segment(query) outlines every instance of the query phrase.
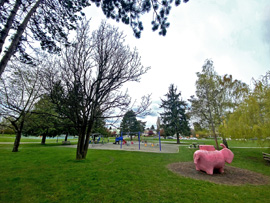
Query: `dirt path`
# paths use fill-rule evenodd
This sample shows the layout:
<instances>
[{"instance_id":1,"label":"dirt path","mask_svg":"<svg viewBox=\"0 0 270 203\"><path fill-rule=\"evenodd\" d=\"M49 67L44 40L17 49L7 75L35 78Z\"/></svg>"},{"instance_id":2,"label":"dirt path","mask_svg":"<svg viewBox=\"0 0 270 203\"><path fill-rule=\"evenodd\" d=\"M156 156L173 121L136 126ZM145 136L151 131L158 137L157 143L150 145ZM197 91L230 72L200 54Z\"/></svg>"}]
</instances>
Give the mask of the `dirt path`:
<instances>
[{"instance_id":1,"label":"dirt path","mask_svg":"<svg viewBox=\"0 0 270 203\"><path fill-rule=\"evenodd\" d=\"M89 149L93 149L110 150L114 150L133 151L151 152L154 153L178 153L179 151L179 145L171 144L161 144L161 152L159 145L155 144L153 147L151 144L147 144L147 146L146 146L142 143L140 144L140 148L139 150L139 145L136 141L134 144L124 145L122 145L122 149L120 144L106 143L108 144L89 144ZM75 148L78 146L76 145L62 145L65 147L71 147Z\"/></svg>"},{"instance_id":2,"label":"dirt path","mask_svg":"<svg viewBox=\"0 0 270 203\"><path fill-rule=\"evenodd\" d=\"M234 185L242 185L246 184L259 185L263 185L270 184L270 177L251 171L239 168L226 165L224 169L224 173L223 174L217 173L212 174L214 175L209 175L204 172L200 171L197 171L193 162L180 162L178 163L174 163L170 164L167 166L169 170L182 176L188 177L190 178L212 182L219 184Z\"/></svg>"}]
</instances>

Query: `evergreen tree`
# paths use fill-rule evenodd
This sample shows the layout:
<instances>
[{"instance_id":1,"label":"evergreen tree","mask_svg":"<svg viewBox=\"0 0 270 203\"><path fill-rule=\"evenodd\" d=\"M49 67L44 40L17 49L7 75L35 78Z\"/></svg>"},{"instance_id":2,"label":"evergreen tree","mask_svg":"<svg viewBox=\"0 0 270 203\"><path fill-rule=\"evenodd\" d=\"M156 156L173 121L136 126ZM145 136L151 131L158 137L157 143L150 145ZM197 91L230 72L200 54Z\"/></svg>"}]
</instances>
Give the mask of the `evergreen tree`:
<instances>
[{"instance_id":1,"label":"evergreen tree","mask_svg":"<svg viewBox=\"0 0 270 203\"><path fill-rule=\"evenodd\" d=\"M69 120L64 117L59 115L56 111L56 107L51 101L49 95L44 94L40 99L39 101L35 103L33 110L31 112L31 117L26 119L24 125L24 127L22 133L27 136L42 136L42 139L41 144L45 144L47 136L48 137L54 137L63 134L65 134L65 141L67 141L68 134L69 135L73 135L77 134L72 124Z\"/></svg>"},{"instance_id":2,"label":"evergreen tree","mask_svg":"<svg viewBox=\"0 0 270 203\"><path fill-rule=\"evenodd\" d=\"M92 131L93 133L97 133L101 134L106 137L109 136L110 133L109 132L107 128L106 127L106 119L101 116L103 116L100 110L99 110L97 114L97 116L94 123ZM95 136L94 139L95 141Z\"/></svg>"},{"instance_id":3,"label":"evergreen tree","mask_svg":"<svg viewBox=\"0 0 270 203\"><path fill-rule=\"evenodd\" d=\"M177 93L177 89L172 83L169 88L169 92L165 95L168 99L161 100L162 103L160 107L164 109L164 113L161 113L161 118L165 132L167 135L166 131L168 131L173 134L177 134L177 143L180 143L179 136L180 134L185 135L189 135L190 131L190 129L188 123L188 116L186 115L187 103L181 99L180 101L181 92Z\"/></svg>"},{"instance_id":4,"label":"evergreen tree","mask_svg":"<svg viewBox=\"0 0 270 203\"><path fill-rule=\"evenodd\" d=\"M50 101L50 99L47 95L43 95L39 101L35 103L33 110L31 112L32 116L29 118L25 120L23 131L22 131L24 135L29 136L42 136L42 139L41 144L45 144L47 136L48 137L54 137L61 134L60 131L58 134L57 124L59 121L57 113L54 110L53 105Z\"/></svg>"},{"instance_id":5,"label":"evergreen tree","mask_svg":"<svg viewBox=\"0 0 270 203\"><path fill-rule=\"evenodd\" d=\"M161 126L163 130L163 135L165 139L169 136L173 135L174 133L175 135L174 130L172 127L172 126L164 124L161 125Z\"/></svg>"},{"instance_id":6,"label":"evergreen tree","mask_svg":"<svg viewBox=\"0 0 270 203\"><path fill-rule=\"evenodd\" d=\"M46 0L32 0L30 1L14 0L8 1L0 1L0 53L2 57L0 61L0 76L1 76L9 60L15 53L19 53L19 58L26 63L32 63L32 57L27 52L32 46L33 40L40 42L40 46L43 50L47 50L50 53L55 53L60 51L59 43L68 44L68 36L69 30L76 29L76 22L81 19L82 9L90 5L90 1L72 0L74 1Z\"/></svg>"},{"instance_id":7,"label":"evergreen tree","mask_svg":"<svg viewBox=\"0 0 270 203\"><path fill-rule=\"evenodd\" d=\"M140 132L144 132L146 124L147 123L140 120L138 120L137 124L138 122L138 128Z\"/></svg>"},{"instance_id":8,"label":"evergreen tree","mask_svg":"<svg viewBox=\"0 0 270 203\"><path fill-rule=\"evenodd\" d=\"M136 114L131 110L127 112L126 112L120 125L121 131L129 134L130 136L131 134L131 141L132 139L132 135L136 135L137 133L138 132L139 132L141 127L139 123L136 118Z\"/></svg>"}]
</instances>

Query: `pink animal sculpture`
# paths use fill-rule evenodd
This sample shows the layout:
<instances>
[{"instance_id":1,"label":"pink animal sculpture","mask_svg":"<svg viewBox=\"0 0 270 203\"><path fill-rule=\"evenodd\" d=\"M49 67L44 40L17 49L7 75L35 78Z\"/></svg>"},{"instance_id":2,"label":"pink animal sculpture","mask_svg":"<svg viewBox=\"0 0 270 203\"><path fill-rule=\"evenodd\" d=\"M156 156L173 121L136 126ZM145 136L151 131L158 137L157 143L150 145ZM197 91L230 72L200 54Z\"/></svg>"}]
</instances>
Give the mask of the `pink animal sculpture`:
<instances>
[{"instance_id":1,"label":"pink animal sculpture","mask_svg":"<svg viewBox=\"0 0 270 203\"><path fill-rule=\"evenodd\" d=\"M196 170L200 170L204 171L208 174L212 175L214 170L214 169L218 169L220 173L223 173L224 171L225 162L229 163L229 165L232 161L234 157L234 155L232 151L227 148L226 147L225 145L221 143L220 145L224 148L223 149L219 151L217 150L214 151L200 150L195 151L193 156L195 165L196 166ZM207 149L207 148L208 147L204 148ZM212 150L212 148L209 149Z\"/></svg>"},{"instance_id":2,"label":"pink animal sculpture","mask_svg":"<svg viewBox=\"0 0 270 203\"><path fill-rule=\"evenodd\" d=\"M201 150L214 151L216 150L213 145L199 145L199 149Z\"/></svg>"}]
</instances>

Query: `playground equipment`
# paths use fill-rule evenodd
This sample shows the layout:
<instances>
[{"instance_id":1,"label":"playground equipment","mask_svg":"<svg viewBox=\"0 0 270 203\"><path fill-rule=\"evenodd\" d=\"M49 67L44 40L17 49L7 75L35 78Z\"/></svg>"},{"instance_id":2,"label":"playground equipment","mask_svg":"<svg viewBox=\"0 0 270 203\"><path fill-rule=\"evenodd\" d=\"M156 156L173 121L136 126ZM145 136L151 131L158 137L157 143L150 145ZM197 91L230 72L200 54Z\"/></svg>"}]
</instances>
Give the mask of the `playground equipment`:
<instances>
[{"instance_id":1,"label":"playground equipment","mask_svg":"<svg viewBox=\"0 0 270 203\"><path fill-rule=\"evenodd\" d=\"M122 136L120 137L116 137L115 142L112 144L119 144L120 140L122 142L120 143L126 144L127 143L126 140L124 140Z\"/></svg>"},{"instance_id":2,"label":"playground equipment","mask_svg":"<svg viewBox=\"0 0 270 203\"><path fill-rule=\"evenodd\" d=\"M103 135L102 135L98 133L93 133L90 138L92 139L89 140L89 144L104 144L105 142L104 143L104 139Z\"/></svg>"},{"instance_id":3,"label":"playground equipment","mask_svg":"<svg viewBox=\"0 0 270 203\"><path fill-rule=\"evenodd\" d=\"M142 144L143 142L145 147L150 146L151 147L155 147L155 143L157 147L158 145L159 147L159 145L156 140L152 139L154 138L151 139L151 137L145 137L144 140L141 140Z\"/></svg>"},{"instance_id":4,"label":"playground equipment","mask_svg":"<svg viewBox=\"0 0 270 203\"><path fill-rule=\"evenodd\" d=\"M122 149L122 144L126 144L128 145L126 141L123 138L123 133L125 132L121 132L121 136L116 138L115 143L112 144L115 144L121 142L120 148ZM141 139L141 135L139 131L138 134L138 147L140 151L141 146L141 142L143 142L145 147L147 147L147 139L146 141L142 141ZM159 137L159 145L158 143L160 151L161 151L161 143L160 136L160 132L158 133ZM154 147L155 146L154 143L152 143L148 146L150 147ZM132 146L134 143L132 140L131 142ZM129 131L128 135L130 133Z\"/></svg>"},{"instance_id":5,"label":"playground equipment","mask_svg":"<svg viewBox=\"0 0 270 203\"><path fill-rule=\"evenodd\" d=\"M208 174L212 175L214 170L214 169L218 169L220 173L224 172L225 161L226 162L230 164L233 160L234 156L233 152L227 148L226 147L223 143L219 144L223 147L223 149L219 151L218 150L214 150L214 147L212 145L208 145L200 146L200 150L195 151L193 156L195 165L196 166L196 170L200 171L200 170L204 171Z\"/></svg>"}]
</instances>

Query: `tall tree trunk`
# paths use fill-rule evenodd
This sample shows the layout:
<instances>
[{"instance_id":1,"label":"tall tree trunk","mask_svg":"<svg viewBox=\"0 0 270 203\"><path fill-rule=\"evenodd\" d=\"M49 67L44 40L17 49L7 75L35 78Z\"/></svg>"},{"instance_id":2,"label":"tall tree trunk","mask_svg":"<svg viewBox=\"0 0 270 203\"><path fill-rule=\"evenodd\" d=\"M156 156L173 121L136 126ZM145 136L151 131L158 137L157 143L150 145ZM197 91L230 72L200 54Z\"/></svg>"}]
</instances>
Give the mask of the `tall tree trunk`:
<instances>
[{"instance_id":1,"label":"tall tree trunk","mask_svg":"<svg viewBox=\"0 0 270 203\"><path fill-rule=\"evenodd\" d=\"M42 137L42 139L41 144L44 145L45 145L47 134L43 134Z\"/></svg>"},{"instance_id":2,"label":"tall tree trunk","mask_svg":"<svg viewBox=\"0 0 270 203\"><path fill-rule=\"evenodd\" d=\"M18 130L16 133L16 137L14 143L14 144L12 152L18 152L19 144L20 144L21 136L22 131Z\"/></svg>"},{"instance_id":3,"label":"tall tree trunk","mask_svg":"<svg viewBox=\"0 0 270 203\"><path fill-rule=\"evenodd\" d=\"M226 138L226 136L225 138L223 133L220 135L222 136L223 144L228 148L229 148L228 145ZM222 126L225 127L223 122L220 122L224 125Z\"/></svg>"},{"instance_id":4,"label":"tall tree trunk","mask_svg":"<svg viewBox=\"0 0 270 203\"><path fill-rule=\"evenodd\" d=\"M87 144L87 148L89 143L89 137L87 140L86 134L87 136L86 128L88 132L88 130L86 124L85 124L80 128L79 132L79 136L78 140L76 156L76 160L81 160L86 158L85 151L85 142L88 141ZM89 135L90 137L90 132Z\"/></svg>"},{"instance_id":5,"label":"tall tree trunk","mask_svg":"<svg viewBox=\"0 0 270 203\"><path fill-rule=\"evenodd\" d=\"M88 150L89 143L90 137L90 133L88 133L87 132L85 141L84 146L83 155L83 159L86 159L87 154Z\"/></svg>"},{"instance_id":6,"label":"tall tree trunk","mask_svg":"<svg viewBox=\"0 0 270 203\"><path fill-rule=\"evenodd\" d=\"M23 114L21 118L22 120L21 122L17 123L13 121L13 122L10 123L15 127L16 137L14 143L13 149L12 152L18 152L18 150L21 138L22 131L24 123L25 116L23 112L22 114Z\"/></svg>"},{"instance_id":7,"label":"tall tree trunk","mask_svg":"<svg viewBox=\"0 0 270 203\"><path fill-rule=\"evenodd\" d=\"M84 144L84 148L83 159L86 159L87 154L88 150L89 143L91 131L92 131L92 128L94 124L94 122L95 121L91 120L89 122L88 128L87 126L86 139Z\"/></svg>"},{"instance_id":8,"label":"tall tree trunk","mask_svg":"<svg viewBox=\"0 0 270 203\"><path fill-rule=\"evenodd\" d=\"M217 140L217 136L215 130L215 128L213 122L212 123L211 121L212 131L214 135L215 142L217 150L219 150L219 146Z\"/></svg>"},{"instance_id":9,"label":"tall tree trunk","mask_svg":"<svg viewBox=\"0 0 270 203\"><path fill-rule=\"evenodd\" d=\"M176 136L177 134L177 144L180 144L179 133L177 132Z\"/></svg>"},{"instance_id":10,"label":"tall tree trunk","mask_svg":"<svg viewBox=\"0 0 270 203\"><path fill-rule=\"evenodd\" d=\"M225 137L223 137L223 144L228 148L229 148L228 145L227 141Z\"/></svg>"},{"instance_id":11,"label":"tall tree trunk","mask_svg":"<svg viewBox=\"0 0 270 203\"><path fill-rule=\"evenodd\" d=\"M24 32L29 21L32 16L33 15L40 4L42 0L38 0L28 13L24 19L24 20L18 28L18 29L8 49L3 56L0 62L0 77L4 71L7 64L17 47L20 39L22 36L23 32Z\"/></svg>"},{"instance_id":12,"label":"tall tree trunk","mask_svg":"<svg viewBox=\"0 0 270 203\"><path fill-rule=\"evenodd\" d=\"M21 4L21 0L16 0L15 4L12 11L11 12L4 27L0 33L0 53L2 53L3 46L10 30L14 21L16 15L19 8ZM1 1L1 3L0 6L2 3Z\"/></svg>"},{"instance_id":13,"label":"tall tree trunk","mask_svg":"<svg viewBox=\"0 0 270 203\"><path fill-rule=\"evenodd\" d=\"M208 88L206 88L207 96L207 103L210 120L212 131L213 132L216 146L216 149L219 150L218 141L217 143L217 138L215 130L214 122L213 120L211 107L209 99L208 90Z\"/></svg>"},{"instance_id":14,"label":"tall tree trunk","mask_svg":"<svg viewBox=\"0 0 270 203\"><path fill-rule=\"evenodd\" d=\"M217 140L217 136L215 130L215 128L213 120L211 110L209 106L209 110L210 120L211 126L215 141L217 151L218 149L219 151L219 148Z\"/></svg>"},{"instance_id":15,"label":"tall tree trunk","mask_svg":"<svg viewBox=\"0 0 270 203\"><path fill-rule=\"evenodd\" d=\"M65 140L66 143L68 137L68 133L66 133Z\"/></svg>"},{"instance_id":16,"label":"tall tree trunk","mask_svg":"<svg viewBox=\"0 0 270 203\"><path fill-rule=\"evenodd\" d=\"M85 133L80 132L78 140L77 149L76 156L76 160L80 160L84 159L83 156L84 158L83 153L84 155L83 151L84 149L83 145L84 147Z\"/></svg>"}]
</instances>

